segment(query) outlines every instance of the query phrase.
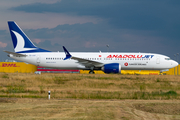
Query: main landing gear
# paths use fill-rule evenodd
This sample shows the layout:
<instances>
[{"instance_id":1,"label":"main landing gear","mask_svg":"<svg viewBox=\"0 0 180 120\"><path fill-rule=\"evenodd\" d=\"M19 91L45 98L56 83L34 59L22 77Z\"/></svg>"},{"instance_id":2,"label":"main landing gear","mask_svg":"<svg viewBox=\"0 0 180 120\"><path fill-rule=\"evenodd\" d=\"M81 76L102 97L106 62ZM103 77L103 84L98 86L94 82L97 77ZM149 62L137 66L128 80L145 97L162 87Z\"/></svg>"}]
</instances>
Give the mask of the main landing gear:
<instances>
[{"instance_id":1,"label":"main landing gear","mask_svg":"<svg viewBox=\"0 0 180 120\"><path fill-rule=\"evenodd\" d=\"M95 74L94 69L94 67L91 67L89 73L90 74Z\"/></svg>"},{"instance_id":2,"label":"main landing gear","mask_svg":"<svg viewBox=\"0 0 180 120\"><path fill-rule=\"evenodd\" d=\"M92 69L91 71L90 69L89 74L95 74L95 73Z\"/></svg>"}]
</instances>

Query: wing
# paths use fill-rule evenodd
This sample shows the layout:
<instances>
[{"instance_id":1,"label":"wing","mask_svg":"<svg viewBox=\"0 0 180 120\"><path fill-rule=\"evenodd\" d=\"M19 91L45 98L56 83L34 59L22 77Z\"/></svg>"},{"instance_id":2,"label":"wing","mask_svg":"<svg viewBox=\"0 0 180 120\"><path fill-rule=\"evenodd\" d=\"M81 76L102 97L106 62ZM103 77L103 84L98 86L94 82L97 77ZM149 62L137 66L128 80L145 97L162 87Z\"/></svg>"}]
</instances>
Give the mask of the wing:
<instances>
[{"instance_id":1,"label":"wing","mask_svg":"<svg viewBox=\"0 0 180 120\"><path fill-rule=\"evenodd\" d=\"M72 56L71 59L77 60L79 64L83 65L87 67L102 67L103 65L103 63L95 61L85 59Z\"/></svg>"},{"instance_id":2,"label":"wing","mask_svg":"<svg viewBox=\"0 0 180 120\"><path fill-rule=\"evenodd\" d=\"M9 54L12 54L13 56L26 57L27 55L17 53L8 51L3 51Z\"/></svg>"},{"instance_id":3,"label":"wing","mask_svg":"<svg viewBox=\"0 0 180 120\"><path fill-rule=\"evenodd\" d=\"M104 64L100 62L89 60L77 57L72 56L67 50L63 45L63 48L66 55L66 58L63 59L65 60L70 58L71 59L77 60L77 64L78 63L86 67L102 67Z\"/></svg>"}]
</instances>

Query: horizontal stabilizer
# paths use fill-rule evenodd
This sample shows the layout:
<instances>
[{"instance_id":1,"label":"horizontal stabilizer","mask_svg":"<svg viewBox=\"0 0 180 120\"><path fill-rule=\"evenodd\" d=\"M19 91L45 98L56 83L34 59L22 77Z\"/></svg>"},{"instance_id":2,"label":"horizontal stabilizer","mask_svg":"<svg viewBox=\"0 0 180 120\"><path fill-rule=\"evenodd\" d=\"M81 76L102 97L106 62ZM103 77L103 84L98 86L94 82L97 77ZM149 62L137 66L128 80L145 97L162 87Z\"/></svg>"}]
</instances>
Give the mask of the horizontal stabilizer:
<instances>
[{"instance_id":1,"label":"horizontal stabilizer","mask_svg":"<svg viewBox=\"0 0 180 120\"><path fill-rule=\"evenodd\" d=\"M9 54L12 54L13 56L26 57L27 55L22 54L13 52L7 51L3 51Z\"/></svg>"}]
</instances>

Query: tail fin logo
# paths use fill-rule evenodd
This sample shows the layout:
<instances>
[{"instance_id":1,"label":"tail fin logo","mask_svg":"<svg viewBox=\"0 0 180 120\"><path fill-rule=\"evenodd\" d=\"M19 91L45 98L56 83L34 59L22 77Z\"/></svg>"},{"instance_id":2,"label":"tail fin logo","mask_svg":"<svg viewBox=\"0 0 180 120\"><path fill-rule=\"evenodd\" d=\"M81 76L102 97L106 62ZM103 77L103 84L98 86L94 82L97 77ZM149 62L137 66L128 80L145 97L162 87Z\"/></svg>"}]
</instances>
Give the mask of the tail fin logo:
<instances>
[{"instance_id":1,"label":"tail fin logo","mask_svg":"<svg viewBox=\"0 0 180 120\"><path fill-rule=\"evenodd\" d=\"M50 51L36 47L33 43L26 35L20 27L13 21L8 21L8 24L12 40L15 52L18 53L27 53L42 52L50 52Z\"/></svg>"},{"instance_id":2,"label":"tail fin logo","mask_svg":"<svg viewBox=\"0 0 180 120\"><path fill-rule=\"evenodd\" d=\"M34 50L38 48L24 48L25 44L25 40L24 39L20 34L15 31L11 30L14 34L16 36L17 44L14 50L15 50L15 52L27 51L28 50Z\"/></svg>"}]
</instances>

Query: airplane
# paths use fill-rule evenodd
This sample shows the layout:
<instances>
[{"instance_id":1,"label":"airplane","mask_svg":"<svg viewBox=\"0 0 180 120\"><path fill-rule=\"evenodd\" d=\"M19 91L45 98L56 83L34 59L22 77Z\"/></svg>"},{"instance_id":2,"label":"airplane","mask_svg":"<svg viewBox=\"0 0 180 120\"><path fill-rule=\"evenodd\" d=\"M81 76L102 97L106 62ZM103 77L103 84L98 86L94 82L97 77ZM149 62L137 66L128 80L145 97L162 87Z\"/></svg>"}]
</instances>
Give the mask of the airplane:
<instances>
[{"instance_id":1,"label":"airplane","mask_svg":"<svg viewBox=\"0 0 180 120\"><path fill-rule=\"evenodd\" d=\"M103 52L72 52L70 53L63 45L63 48L64 52L54 52L40 48L34 45L34 43L30 40L19 26L13 21L8 21L8 24L15 52L5 51L3 51L9 54L8 56L14 59L28 63L38 66L40 66L48 68L67 69L71 69L71 70L75 69L84 70L89 70L89 73L92 74L94 73L94 70L101 70L108 74L109 73L121 73L121 70L167 70L171 68L175 67L179 64L177 62L164 55L151 53L137 53L107 52L109 53Z\"/></svg>"}]
</instances>

